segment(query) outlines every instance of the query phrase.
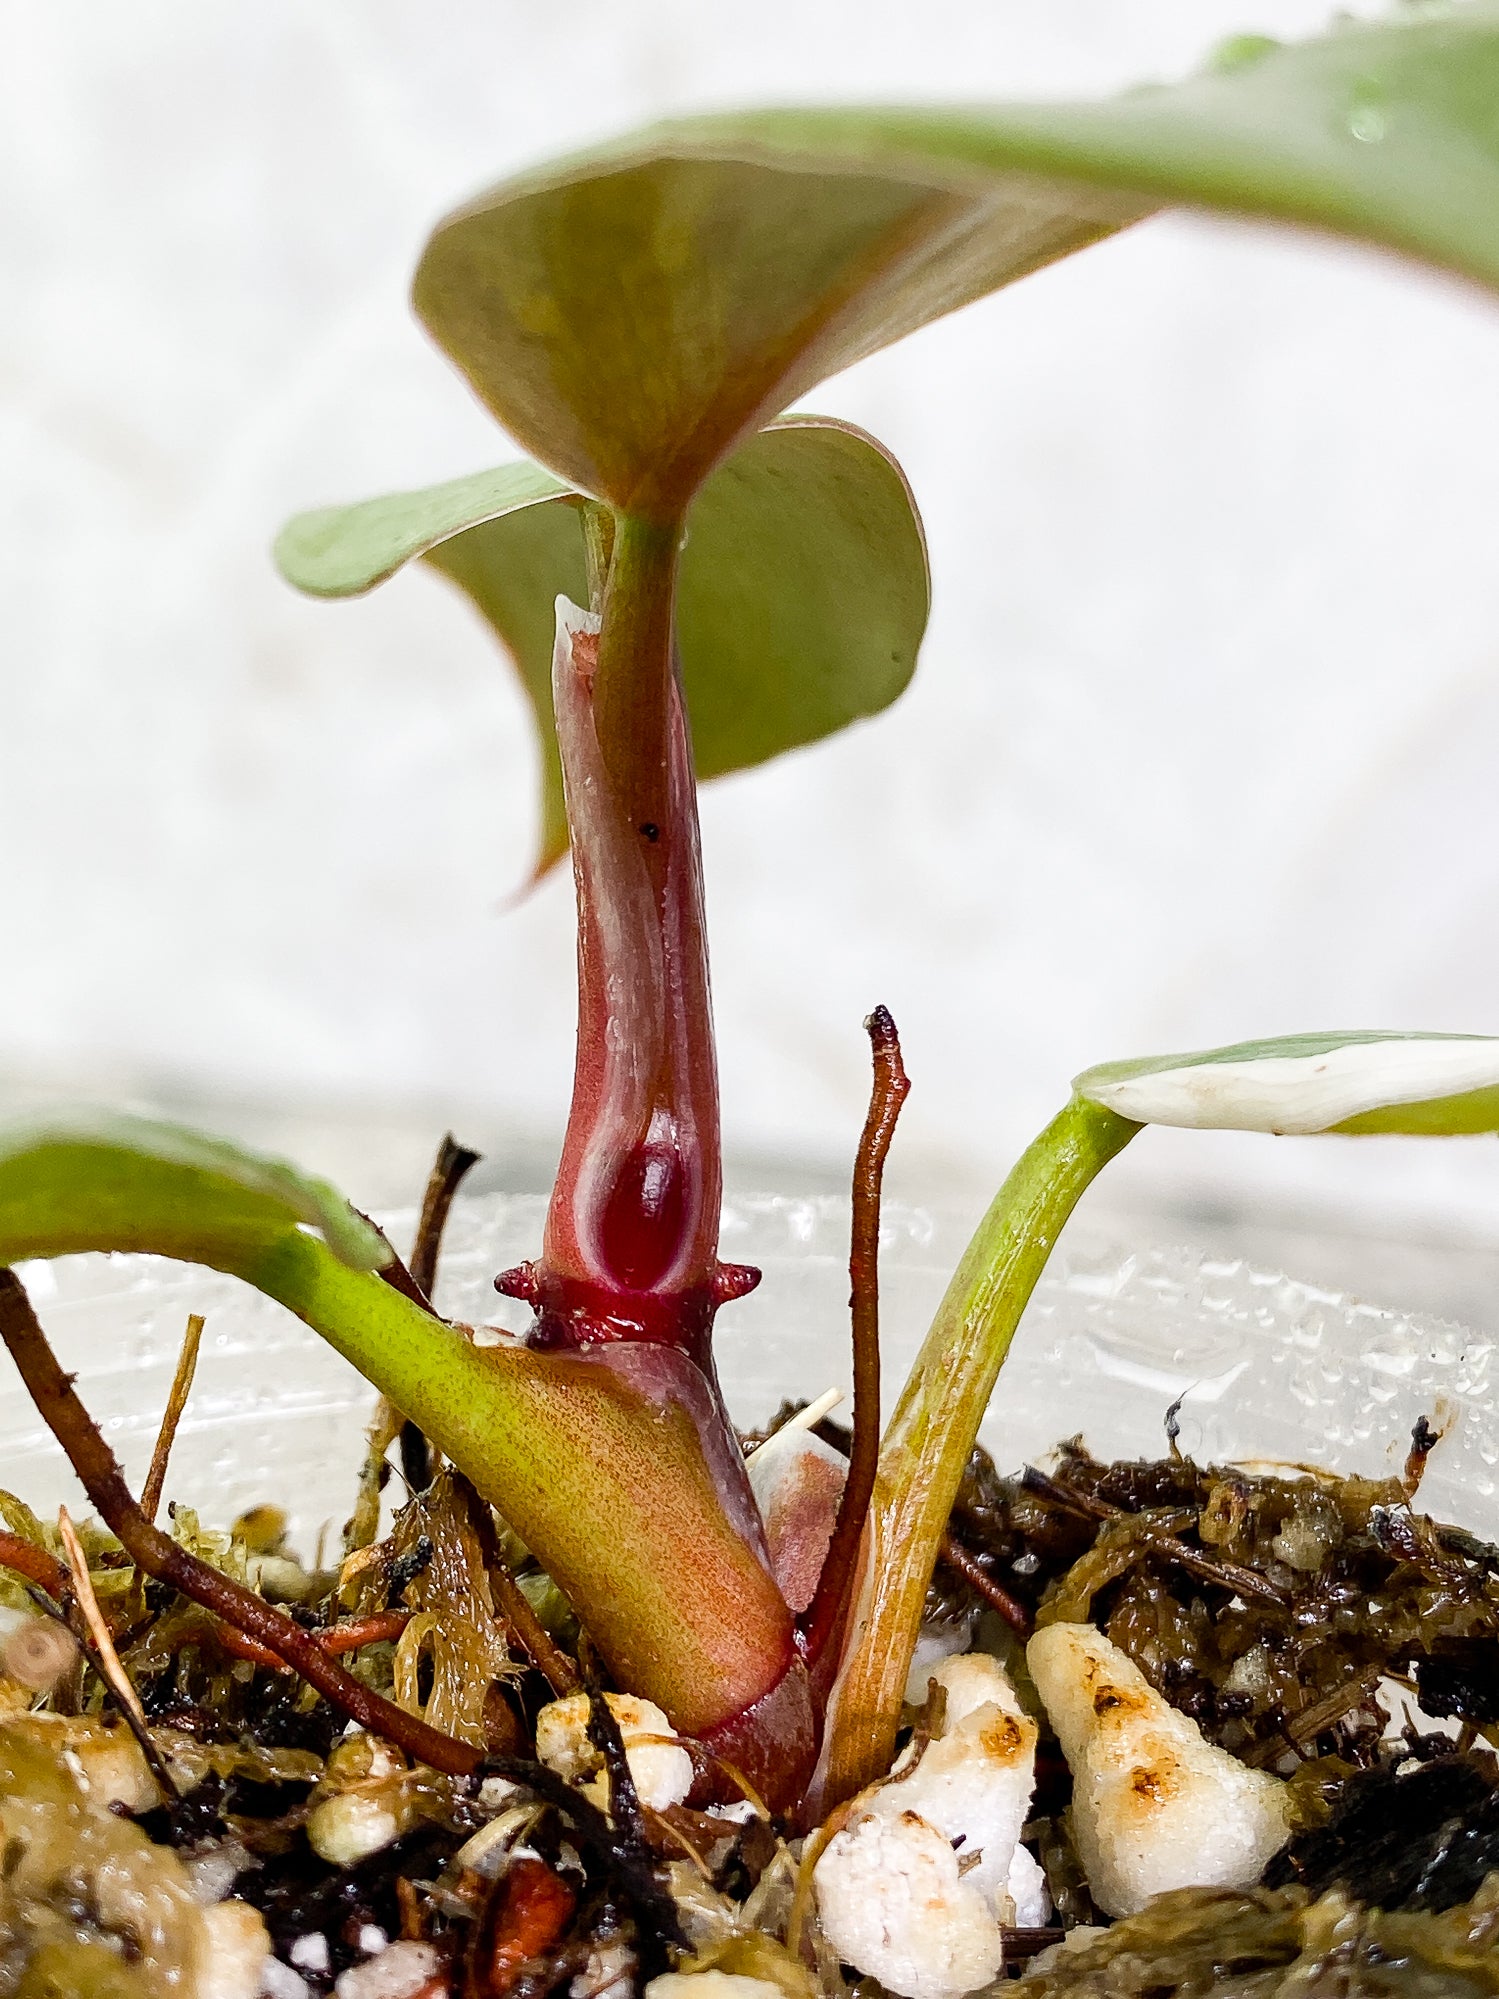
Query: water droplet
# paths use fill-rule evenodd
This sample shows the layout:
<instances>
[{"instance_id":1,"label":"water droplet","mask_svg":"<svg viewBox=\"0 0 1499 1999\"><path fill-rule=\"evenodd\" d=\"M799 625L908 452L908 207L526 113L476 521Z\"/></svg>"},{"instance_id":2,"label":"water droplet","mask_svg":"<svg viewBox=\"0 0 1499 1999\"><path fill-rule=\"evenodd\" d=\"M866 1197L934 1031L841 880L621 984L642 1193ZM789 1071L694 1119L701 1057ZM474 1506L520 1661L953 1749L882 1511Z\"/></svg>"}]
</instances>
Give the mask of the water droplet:
<instances>
[{"instance_id":1,"label":"water droplet","mask_svg":"<svg viewBox=\"0 0 1499 1999\"><path fill-rule=\"evenodd\" d=\"M1261 34L1246 33L1227 38L1212 51L1208 59L1208 68L1220 74L1232 74L1252 67L1282 46L1275 38Z\"/></svg>"},{"instance_id":2,"label":"water droplet","mask_svg":"<svg viewBox=\"0 0 1499 1999\"><path fill-rule=\"evenodd\" d=\"M1377 83L1367 79L1356 86L1350 99L1347 117L1347 130L1355 140L1365 143L1377 143L1385 137L1388 129L1388 113L1383 91Z\"/></svg>"}]
</instances>

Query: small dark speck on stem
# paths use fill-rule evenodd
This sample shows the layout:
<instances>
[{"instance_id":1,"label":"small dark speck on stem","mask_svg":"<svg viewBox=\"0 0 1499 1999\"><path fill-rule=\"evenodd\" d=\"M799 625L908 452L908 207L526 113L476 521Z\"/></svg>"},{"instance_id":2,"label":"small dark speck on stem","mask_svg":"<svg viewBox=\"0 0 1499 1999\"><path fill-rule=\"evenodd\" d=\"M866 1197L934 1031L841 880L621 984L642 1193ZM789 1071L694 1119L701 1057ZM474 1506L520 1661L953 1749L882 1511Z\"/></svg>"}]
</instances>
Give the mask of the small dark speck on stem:
<instances>
[{"instance_id":1,"label":"small dark speck on stem","mask_svg":"<svg viewBox=\"0 0 1499 1999\"><path fill-rule=\"evenodd\" d=\"M654 844L659 838L660 830L658 825L654 822L646 821L641 824L639 828L640 833L650 842Z\"/></svg>"}]
</instances>

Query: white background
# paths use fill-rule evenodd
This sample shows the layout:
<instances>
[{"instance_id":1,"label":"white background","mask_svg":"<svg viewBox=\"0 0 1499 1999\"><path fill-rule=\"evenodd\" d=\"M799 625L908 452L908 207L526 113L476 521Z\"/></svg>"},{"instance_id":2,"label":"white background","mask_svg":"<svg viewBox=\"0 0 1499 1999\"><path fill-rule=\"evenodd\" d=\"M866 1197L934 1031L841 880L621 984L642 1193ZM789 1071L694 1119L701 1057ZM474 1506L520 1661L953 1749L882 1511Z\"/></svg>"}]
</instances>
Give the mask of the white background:
<instances>
[{"instance_id":1,"label":"white background","mask_svg":"<svg viewBox=\"0 0 1499 1999\"><path fill-rule=\"evenodd\" d=\"M408 316L404 290L427 227L447 206L500 173L666 111L759 100L1088 94L1183 71L1230 29L1311 33L1325 9L1306 0L565 0L78 1L63 9L2 2L0 28L0 1102L113 1090L298 1139L365 1200L390 1199L450 1115L526 1180L557 1144L571 1071L571 888L560 874L518 909L536 795L533 750L509 668L439 580L413 572L359 605L309 605L276 581L265 548L286 513L498 463L512 451ZM875 429L906 463L930 530L936 610L917 682L894 712L838 741L712 788L703 799L728 1141L740 1176L841 1172L862 1117L869 1004L894 1008L916 1083L894 1170L900 1192L974 1202L1092 1060L1307 1027L1368 1025L1499 1030L1499 562L1499 305L1364 252L1177 216L1143 226L867 362L814 399ZM1115 1200L1153 1210L1311 1214L1408 1232L1448 1223L1483 1237L1499 1200L1496 1150L1149 1136L1116 1169Z\"/></svg>"}]
</instances>

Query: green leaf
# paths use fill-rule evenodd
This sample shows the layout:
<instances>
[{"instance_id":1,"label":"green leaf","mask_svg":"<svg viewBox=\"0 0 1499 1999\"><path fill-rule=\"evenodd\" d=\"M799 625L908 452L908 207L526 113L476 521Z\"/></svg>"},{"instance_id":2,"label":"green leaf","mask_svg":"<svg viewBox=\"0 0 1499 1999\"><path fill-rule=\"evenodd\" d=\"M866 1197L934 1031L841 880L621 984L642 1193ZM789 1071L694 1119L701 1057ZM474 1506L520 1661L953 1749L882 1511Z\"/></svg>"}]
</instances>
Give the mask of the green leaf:
<instances>
[{"instance_id":1,"label":"green leaf","mask_svg":"<svg viewBox=\"0 0 1499 1999\"><path fill-rule=\"evenodd\" d=\"M834 372L924 324L1167 204L1203 207L1339 231L1499 286L1499 4L1474 1L1374 25L1340 25L1324 38L1289 47L1242 37L1203 75L1102 103L920 109L791 110L679 120L505 183L473 200L438 226L416 273L417 312L490 409L535 457L589 492L633 511L674 515L736 440Z\"/></svg>"},{"instance_id":2,"label":"green leaf","mask_svg":"<svg viewBox=\"0 0 1499 1999\"><path fill-rule=\"evenodd\" d=\"M893 703L911 677L930 599L920 520L898 465L870 436L836 420L798 415L749 439L708 481L689 513L679 581L678 629L697 773L704 779L748 767L826 736ZM586 576L576 495L533 465L517 465L415 493L299 516L282 532L275 555L287 579L313 595L344 596L366 590L417 556L458 584L513 655L536 719L544 759L540 869L566 851L567 831L552 711L551 674L556 596L586 602Z\"/></svg>"},{"instance_id":3,"label":"green leaf","mask_svg":"<svg viewBox=\"0 0 1499 1999\"><path fill-rule=\"evenodd\" d=\"M1342 1133L1360 1134L1467 1135L1499 1131L1499 1039L1464 1035L1362 1031L1291 1036L1192 1053L1115 1062L1092 1068L1074 1080L1077 1095L1139 1123L1290 1134Z\"/></svg>"},{"instance_id":4,"label":"green leaf","mask_svg":"<svg viewBox=\"0 0 1499 1999\"><path fill-rule=\"evenodd\" d=\"M576 499L574 489L525 460L418 491L391 495L351 505L323 508L295 516L278 535L273 556L285 579L309 595L333 598L362 594L387 578L407 562L468 531L496 523L548 501Z\"/></svg>"},{"instance_id":5,"label":"green leaf","mask_svg":"<svg viewBox=\"0 0 1499 1999\"><path fill-rule=\"evenodd\" d=\"M319 1229L333 1254L353 1270L374 1271L389 1263L391 1252L379 1234L330 1185L278 1160L262 1157L182 1127L108 1112L80 1111L0 1130L0 1263L93 1249L101 1232L111 1249L146 1251L236 1269L246 1257L304 1225Z\"/></svg>"}]
</instances>

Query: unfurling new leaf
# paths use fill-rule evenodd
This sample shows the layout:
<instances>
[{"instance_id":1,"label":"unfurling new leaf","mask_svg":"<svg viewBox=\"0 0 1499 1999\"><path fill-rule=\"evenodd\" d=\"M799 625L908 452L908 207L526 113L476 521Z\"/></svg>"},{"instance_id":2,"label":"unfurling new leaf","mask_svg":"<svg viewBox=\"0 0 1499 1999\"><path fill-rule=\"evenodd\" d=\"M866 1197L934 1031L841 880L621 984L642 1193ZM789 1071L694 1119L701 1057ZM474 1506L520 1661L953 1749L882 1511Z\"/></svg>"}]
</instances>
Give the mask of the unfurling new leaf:
<instances>
[{"instance_id":1,"label":"unfurling new leaf","mask_svg":"<svg viewBox=\"0 0 1499 1999\"><path fill-rule=\"evenodd\" d=\"M1381 1030L1291 1036L1197 1052L1104 1064L1084 1072L1073 1084L1078 1095L1138 1123L1285 1134L1395 1134L1452 1136L1499 1132L1499 1038Z\"/></svg>"}]
</instances>

